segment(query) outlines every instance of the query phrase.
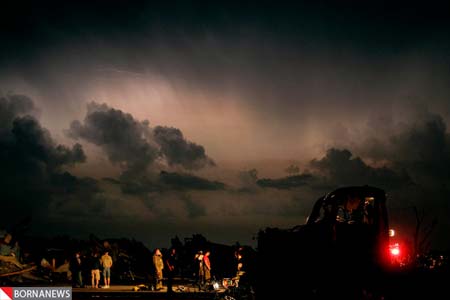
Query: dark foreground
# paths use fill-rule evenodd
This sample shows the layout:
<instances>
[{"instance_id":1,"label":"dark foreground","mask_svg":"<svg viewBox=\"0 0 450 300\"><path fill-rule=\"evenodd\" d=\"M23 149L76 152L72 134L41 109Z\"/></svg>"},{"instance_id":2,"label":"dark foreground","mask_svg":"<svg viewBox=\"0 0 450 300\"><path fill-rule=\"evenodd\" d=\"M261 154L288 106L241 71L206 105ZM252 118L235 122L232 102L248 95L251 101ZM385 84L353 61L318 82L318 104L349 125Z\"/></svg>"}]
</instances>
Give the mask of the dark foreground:
<instances>
[{"instance_id":1,"label":"dark foreground","mask_svg":"<svg viewBox=\"0 0 450 300\"><path fill-rule=\"evenodd\" d=\"M115 285L117 286L112 286L108 289L76 288L73 289L73 300L82 299L181 299L185 300L194 299L223 299L222 295L225 295L225 289L222 288L217 290L207 291L198 290L198 287L188 286L174 286L174 292L170 294L168 293L166 287L159 291L141 290L136 290L136 286L128 285Z\"/></svg>"},{"instance_id":2,"label":"dark foreground","mask_svg":"<svg viewBox=\"0 0 450 300\"><path fill-rule=\"evenodd\" d=\"M440 270L418 270L402 272L395 272L389 275L384 284L385 285L384 292L386 300L395 299L450 299L450 282L449 277L450 273L448 269L442 269Z\"/></svg>"},{"instance_id":3,"label":"dark foreground","mask_svg":"<svg viewBox=\"0 0 450 300\"><path fill-rule=\"evenodd\" d=\"M200 289L197 285L187 282L176 283L173 288L174 293L167 293L167 288L157 291L148 290L145 285L112 285L109 289L73 288L73 300L94 299L167 299L194 300L198 299L231 300L296 299L323 299L386 300L409 299L450 299L450 283L448 270L411 270L407 271L391 272L382 278L368 277L363 278L355 274L346 274L342 276L335 274L336 284L331 284L312 293L305 293L304 278L298 274L292 276L296 278L296 285L272 286L265 290L265 293L258 293L257 289L255 293L243 292L232 287L225 288L221 285L216 289ZM355 285L358 281L362 285Z\"/></svg>"},{"instance_id":4,"label":"dark foreground","mask_svg":"<svg viewBox=\"0 0 450 300\"><path fill-rule=\"evenodd\" d=\"M314 294L308 294L302 293L302 278L298 276L298 283L293 286L275 286L269 289L268 293L261 294L237 293L231 289L221 286L215 290L201 290L197 287L192 285L174 285L175 293L169 294L165 288L159 291L141 290L136 290L136 286L128 285L121 285L113 286L109 289L73 288L73 299L170 299L181 299L185 300L204 299L248 300L273 299L346 299L376 300L417 299L450 299L450 283L447 271L432 271L426 270L421 272L413 271L395 272L387 274L385 278L360 278L350 276L342 280L337 280L341 285L332 285ZM360 288L352 284L361 280L367 283L366 287L371 289Z\"/></svg>"},{"instance_id":5,"label":"dark foreground","mask_svg":"<svg viewBox=\"0 0 450 300\"><path fill-rule=\"evenodd\" d=\"M301 275L296 275L294 279L287 280L286 284L282 285L267 287L263 288L263 292L256 290L256 300L276 299L329 300L327 299L340 300L386 300L409 299L450 299L450 283L448 270L402 270L387 273L380 277L369 273L364 275L350 272L329 274L325 276L312 287L311 282Z\"/></svg>"},{"instance_id":6,"label":"dark foreground","mask_svg":"<svg viewBox=\"0 0 450 300\"><path fill-rule=\"evenodd\" d=\"M246 299L251 300L255 299L254 294L252 289L245 285L239 285L234 283L230 285L218 280L213 280L207 284L200 285L194 280L179 278L175 278L171 293L168 293L166 284L162 289L155 291L148 284L128 285L113 285L109 288L92 288L88 287L82 288L72 288L73 300L92 299L178 299L189 300L200 299L231 300Z\"/></svg>"}]
</instances>

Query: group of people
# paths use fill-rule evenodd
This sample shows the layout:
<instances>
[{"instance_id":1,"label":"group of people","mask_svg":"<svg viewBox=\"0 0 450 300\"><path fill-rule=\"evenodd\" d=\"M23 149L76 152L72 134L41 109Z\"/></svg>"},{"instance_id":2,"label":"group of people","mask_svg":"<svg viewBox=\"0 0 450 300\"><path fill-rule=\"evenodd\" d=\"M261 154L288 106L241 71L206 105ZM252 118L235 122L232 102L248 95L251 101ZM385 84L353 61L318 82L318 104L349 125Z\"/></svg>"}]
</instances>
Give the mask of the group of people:
<instances>
[{"instance_id":1,"label":"group of people","mask_svg":"<svg viewBox=\"0 0 450 300\"><path fill-rule=\"evenodd\" d=\"M202 284L209 283L211 279L211 263L209 258L210 254L210 251L206 251L204 254L200 249L200 251L196 253L194 258L197 260L198 268L198 280L200 284Z\"/></svg>"},{"instance_id":2,"label":"group of people","mask_svg":"<svg viewBox=\"0 0 450 300\"><path fill-rule=\"evenodd\" d=\"M74 287L86 287L84 278L90 276L92 288L99 288L101 273L103 276L103 283L102 288L110 288L111 268L113 265L113 260L108 251L104 251L103 255L99 258L99 253L95 252L89 257L82 257L80 252L76 252L69 263ZM176 249L172 248L163 256L161 249L157 248L153 252L152 259L153 269L153 273L151 277L152 283L152 289L158 291L163 289L164 274L167 280L167 293L174 292L173 287L174 276L178 271L178 255ZM204 288L211 283L211 270L210 251L204 252L200 250L194 256L197 283ZM235 252L235 256L237 265L237 275L234 279L238 281L240 276L244 273L242 270L242 254L240 249Z\"/></svg>"},{"instance_id":3,"label":"group of people","mask_svg":"<svg viewBox=\"0 0 450 300\"><path fill-rule=\"evenodd\" d=\"M93 253L91 257L87 258L82 258L80 252L76 252L74 256L70 262L70 270L72 274L72 281L74 287L84 287L83 272L86 268L90 269L91 285L92 288L99 288L100 280L100 270L102 270L103 280L103 288L109 288L110 286L111 268L113 264L112 258L109 254L109 251L105 251L101 257L98 257L98 253Z\"/></svg>"},{"instance_id":4,"label":"group of people","mask_svg":"<svg viewBox=\"0 0 450 300\"><path fill-rule=\"evenodd\" d=\"M173 279L176 271L177 265L177 254L175 248L171 248L168 257L164 259L160 249L158 248L154 250L153 259L153 264L155 272L155 277L154 275L155 280L154 285L155 283L155 290L161 290L163 287L163 270L166 269L167 279L167 290L169 293L173 292Z\"/></svg>"},{"instance_id":5,"label":"group of people","mask_svg":"<svg viewBox=\"0 0 450 300\"><path fill-rule=\"evenodd\" d=\"M161 290L163 287L163 270L167 276L167 292L173 292L173 279L176 272L177 264L177 254L175 248L170 249L168 256L164 258L162 254L160 249L156 248L154 252L153 257L153 264L155 272L154 277L154 282L155 290ZM211 263L209 258L210 254L210 250L203 253L203 251L199 251L195 254L194 259L198 267L197 272L197 278L199 285L204 285L210 283L211 279Z\"/></svg>"}]
</instances>

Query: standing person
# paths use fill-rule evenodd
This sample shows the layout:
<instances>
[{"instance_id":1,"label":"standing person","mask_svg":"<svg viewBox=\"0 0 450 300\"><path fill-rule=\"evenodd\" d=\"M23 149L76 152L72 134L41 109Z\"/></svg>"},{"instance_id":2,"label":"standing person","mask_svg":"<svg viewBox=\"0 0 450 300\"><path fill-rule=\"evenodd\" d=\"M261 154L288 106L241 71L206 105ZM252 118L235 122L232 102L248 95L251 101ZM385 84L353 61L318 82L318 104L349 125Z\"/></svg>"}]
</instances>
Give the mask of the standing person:
<instances>
[{"instance_id":1,"label":"standing person","mask_svg":"<svg viewBox=\"0 0 450 300\"><path fill-rule=\"evenodd\" d=\"M99 258L97 252L94 252L91 258L91 284L92 288L97 288L99 287L100 275L100 271L101 263Z\"/></svg>"},{"instance_id":2,"label":"standing person","mask_svg":"<svg viewBox=\"0 0 450 300\"><path fill-rule=\"evenodd\" d=\"M111 267L112 267L113 264L112 257L110 256L108 251L105 251L103 256L101 258L101 264L103 268L104 286L104 288L109 288L110 286Z\"/></svg>"},{"instance_id":3,"label":"standing person","mask_svg":"<svg viewBox=\"0 0 450 300\"><path fill-rule=\"evenodd\" d=\"M206 251L206 252L203 257L204 278L204 279L206 283L209 283L211 279L211 265L209 257L210 255L210 251Z\"/></svg>"},{"instance_id":4,"label":"standing person","mask_svg":"<svg viewBox=\"0 0 450 300\"><path fill-rule=\"evenodd\" d=\"M168 279L167 280L167 290L168 294L173 292L172 285L173 287L173 278L175 274L177 266L177 257L176 250L175 248L171 248L168 258L166 259L167 275Z\"/></svg>"},{"instance_id":5,"label":"standing person","mask_svg":"<svg viewBox=\"0 0 450 300\"><path fill-rule=\"evenodd\" d=\"M157 247L154 252L153 259L153 263L155 270L155 288L157 291L162 289L163 287L162 281L163 279L163 273L164 265L161 251Z\"/></svg>"},{"instance_id":6,"label":"standing person","mask_svg":"<svg viewBox=\"0 0 450 300\"><path fill-rule=\"evenodd\" d=\"M204 281L204 270L203 263L204 265L203 259L204 255L202 249L195 254L195 260L197 261L198 267L198 283L201 285L203 285Z\"/></svg>"},{"instance_id":7,"label":"standing person","mask_svg":"<svg viewBox=\"0 0 450 300\"><path fill-rule=\"evenodd\" d=\"M237 283L238 283L240 278L245 272L244 273L243 256L243 249L244 248L240 247L236 250L235 254L236 266L236 276L234 277L236 282Z\"/></svg>"},{"instance_id":8,"label":"standing person","mask_svg":"<svg viewBox=\"0 0 450 300\"><path fill-rule=\"evenodd\" d=\"M83 287L83 283L82 272L83 268L81 256L79 251L77 251L71 260L70 263L70 270L72 274L73 287Z\"/></svg>"},{"instance_id":9,"label":"standing person","mask_svg":"<svg viewBox=\"0 0 450 300\"><path fill-rule=\"evenodd\" d=\"M343 204L339 205L336 219L338 222L342 222L350 224L357 223L362 223L363 219L363 209L359 207L362 205L361 200L359 197L353 195L349 195Z\"/></svg>"}]
</instances>

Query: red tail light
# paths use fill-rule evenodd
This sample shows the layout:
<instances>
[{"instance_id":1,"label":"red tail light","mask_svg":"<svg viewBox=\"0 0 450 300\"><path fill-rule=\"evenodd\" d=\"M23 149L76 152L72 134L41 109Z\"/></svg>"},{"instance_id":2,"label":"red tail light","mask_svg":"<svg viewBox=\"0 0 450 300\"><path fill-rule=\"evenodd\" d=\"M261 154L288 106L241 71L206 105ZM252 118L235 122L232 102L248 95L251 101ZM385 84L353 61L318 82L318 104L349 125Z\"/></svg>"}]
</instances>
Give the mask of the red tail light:
<instances>
[{"instance_id":1,"label":"red tail light","mask_svg":"<svg viewBox=\"0 0 450 300\"><path fill-rule=\"evenodd\" d=\"M399 256L400 254L400 248L398 243L396 243L394 244L389 246L389 250L391 255L394 256Z\"/></svg>"}]
</instances>

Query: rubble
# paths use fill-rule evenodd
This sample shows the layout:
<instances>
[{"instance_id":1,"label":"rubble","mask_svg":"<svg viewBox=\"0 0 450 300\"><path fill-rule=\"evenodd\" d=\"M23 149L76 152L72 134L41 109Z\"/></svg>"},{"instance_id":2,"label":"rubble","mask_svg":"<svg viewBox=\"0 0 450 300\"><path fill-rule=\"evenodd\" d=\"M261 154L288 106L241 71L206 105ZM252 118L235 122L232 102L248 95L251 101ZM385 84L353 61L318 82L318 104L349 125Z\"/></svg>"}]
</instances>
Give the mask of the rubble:
<instances>
[{"instance_id":1,"label":"rubble","mask_svg":"<svg viewBox=\"0 0 450 300\"><path fill-rule=\"evenodd\" d=\"M70 262L75 252L79 252L82 259L85 263L82 270L83 286L90 286L91 266L93 253L101 253L108 250L113 260L113 267L110 281L114 284L131 285L140 290L151 290L153 281L152 258L152 249L137 240L124 238L114 238L102 239L92 234L85 241L66 236L42 237L27 235L25 230L8 232L0 230L0 242L5 254L0 256L0 285L14 284L18 283L27 285L42 284L54 285L63 284L73 284ZM232 278L236 276L236 251L244 248L244 258L249 259L255 255L254 250L236 245L224 245L211 242L200 234L193 234L191 238L186 238L182 241L177 236L171 240L171 247L177 250L178 267L175 275L177 279L186 282L195 281L196 273L194 254L201 249L211 251L211 261L214 265L214 275L218 278ZM163 255L168 255L169 249L162 248Z\"/></svg>"},{"instance_id":2,"label":"rubble","mask_svg":"<svg viewBox=\"0 0 450 300\"><path fill-rule=\"evenodd\" d=\"M19 261L20 257L18 257L19 252L20 254L19 247L17 241L13 244L12 242L14 237L9 233L3 230L2 229L0 239L1 237L0 244L0 278L3 278L15 276L22 275L30 272L37 268L33 265L24 264ZM11 246L12 244L15 246Z\"/></svg>"}]
</instances>

